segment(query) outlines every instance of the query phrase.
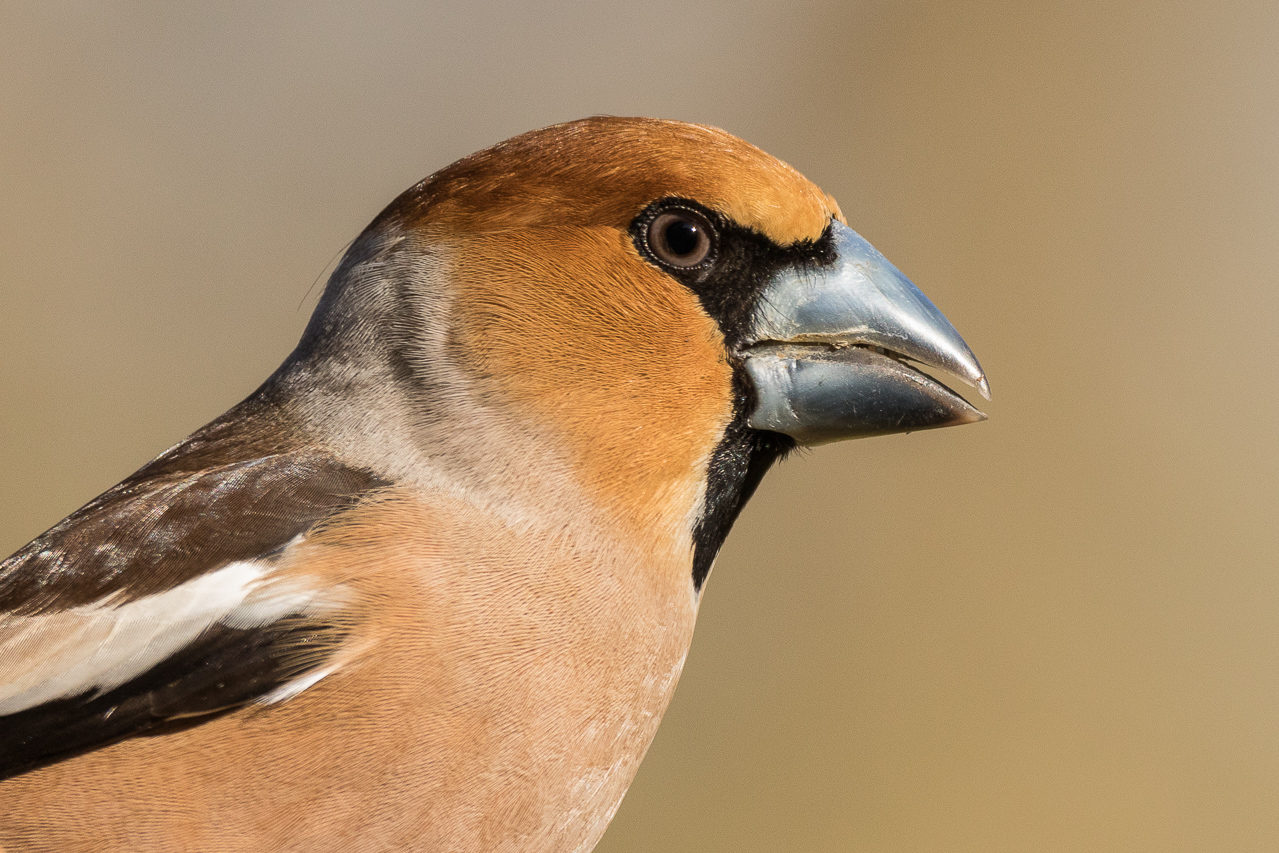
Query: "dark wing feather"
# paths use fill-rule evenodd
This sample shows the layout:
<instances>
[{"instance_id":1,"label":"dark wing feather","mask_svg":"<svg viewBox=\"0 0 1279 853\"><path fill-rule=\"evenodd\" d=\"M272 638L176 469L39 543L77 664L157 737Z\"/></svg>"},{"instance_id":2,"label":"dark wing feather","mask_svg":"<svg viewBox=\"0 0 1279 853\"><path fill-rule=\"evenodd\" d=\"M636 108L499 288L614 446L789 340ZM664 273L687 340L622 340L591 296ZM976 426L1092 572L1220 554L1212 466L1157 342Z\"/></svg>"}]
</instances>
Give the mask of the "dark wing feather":
<instances>
[{"instance_id":1,"label":"dark wing feather","mask_svg":"<svg viewBox=\"0 0 1279 853\"><path fill-rule=\"evenodd\" d=\"M369 473L353 469L318 451L300 450L222 464L197 471L144 476L145 471L111 489L54 526L0 564L0 614L28 615L91 604L109 595L116 604L165 591L225 563L266 556L383 483Z\"/></svg>"},{"instance_id":2,"label":"dark wing feather","mask_svg":"<svg viewBox=\"0 0 1279 853\"><path fill-rule=\"evenodd\" d=\"M103 693L92 692L47 702L0 718L0 780L14 776L134 736L163 734L198 724L246 705L323 664L345 638L346 628L298 616L254 629L238 629L216 625L191 644L130 681Z\"/></svg>"},{"instance_id":3,"label":"dark wing feather","mask_svg":"<svg viewBox=\"0 0 1279 853\"><path fill-rule=\"evenodd\" d=\"M373 474L346 465L323 450L297 441L281 413L260 398L250 399L67 518L0 564L0 623L108 601L113 607L173 588L232 561L269 559L294 539L386 483ZM343 639L346 629L313 613L291 615L264 626L233 628L219 623L133 679L105 692L95 689L0 716L0 779L130 736L158 733L201 721L241 706L322 665Z\"/></svg>"}]
</instances>

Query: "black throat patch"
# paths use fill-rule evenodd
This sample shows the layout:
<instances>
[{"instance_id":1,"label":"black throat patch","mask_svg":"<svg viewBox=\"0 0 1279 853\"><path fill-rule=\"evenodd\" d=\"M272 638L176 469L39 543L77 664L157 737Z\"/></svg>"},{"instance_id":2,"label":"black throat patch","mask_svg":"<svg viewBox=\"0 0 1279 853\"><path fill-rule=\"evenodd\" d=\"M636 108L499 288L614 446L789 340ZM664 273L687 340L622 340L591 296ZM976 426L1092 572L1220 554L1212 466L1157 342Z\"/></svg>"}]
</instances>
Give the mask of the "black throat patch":
<instances>
[{"instance_id":1,"label":"black throat patch","mask_svg":"<svg viewBox=\"0 0 1279 853\"><path fill-rule=\"evenodd\" d=\"M720 328L733 372L733 416L712 456L707 471L707 488L700 517L695 525L692 578L695 589L700 591L730 528L772 464L795 448L796 442L783 434L750 429L747 422L755 403L754 391L745 370L742 351L754 342L749 338L763 291L784 267L819 268L831 267L836 260L832 234L829 228L816 240L780 246L756 231L737 224L720 214L686 198L668 198L650 204L632 223L629 231L640 254L690 289ZM706 217L715 227L715 247L705 263L689 269L664 264L648 247L648 228L662 212L678 208L692 208Z\"/></svg>"}]
</instances>

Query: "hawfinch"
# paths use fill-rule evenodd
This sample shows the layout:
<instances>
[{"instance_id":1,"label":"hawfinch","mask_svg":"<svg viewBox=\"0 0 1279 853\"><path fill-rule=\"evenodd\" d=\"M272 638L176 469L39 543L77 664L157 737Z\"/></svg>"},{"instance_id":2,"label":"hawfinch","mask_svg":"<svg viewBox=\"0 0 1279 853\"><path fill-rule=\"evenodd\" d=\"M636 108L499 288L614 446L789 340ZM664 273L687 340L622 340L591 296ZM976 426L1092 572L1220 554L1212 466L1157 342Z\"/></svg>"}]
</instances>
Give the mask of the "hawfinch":
<instances>
[{"instance_id":1,"label":"hawfinch","mask_svg":"<svg viewBox=\"0 0 1279 853\"><path fill-rule=\"evenodd\" d=\"M979 421L984 415L920 367L956 378L988 397L984 371L956 331L921 292L847 224L834 200L787 165L719 129L670 121L600 116L530 132L458 161L403 193L364 230L338 265L297 348L254 394L0 562L0 850L18 851L589 851L604 832L656 730L682 669L707 575L732 524L770 465L798 445Z\"/></svg>"}]
</instances>

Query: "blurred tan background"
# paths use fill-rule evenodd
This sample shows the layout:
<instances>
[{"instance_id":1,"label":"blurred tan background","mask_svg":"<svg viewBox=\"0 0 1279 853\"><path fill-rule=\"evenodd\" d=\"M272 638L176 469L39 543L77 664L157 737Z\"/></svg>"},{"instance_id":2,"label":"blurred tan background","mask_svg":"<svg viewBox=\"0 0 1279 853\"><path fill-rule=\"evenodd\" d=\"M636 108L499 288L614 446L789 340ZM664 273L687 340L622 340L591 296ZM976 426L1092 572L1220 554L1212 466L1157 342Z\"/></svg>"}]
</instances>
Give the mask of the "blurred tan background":
<instances>
[{"instance_id":1,"label":"blurred tan background","mask_svg":"<svg viewBox=\"0 0 1279 853\"><path fill-rule=\"evenodd\" d=\"M789 161L836 196L854 224L943 307L988 368L995 396L986 425L830 446L774 470L741 520L718 563L680 693L601 851L1270 851L1279 849L1279 380L1274 345L1279 295L1279 3L769 2L690 4L653 0L536 8L528 4L5 3L0 10L0 552L7 553L253 389L291 348L319 292L326 263L402 188L460 156L525 129L597 112L659 115L719 124Z\"/></svg>"}]
</instances>

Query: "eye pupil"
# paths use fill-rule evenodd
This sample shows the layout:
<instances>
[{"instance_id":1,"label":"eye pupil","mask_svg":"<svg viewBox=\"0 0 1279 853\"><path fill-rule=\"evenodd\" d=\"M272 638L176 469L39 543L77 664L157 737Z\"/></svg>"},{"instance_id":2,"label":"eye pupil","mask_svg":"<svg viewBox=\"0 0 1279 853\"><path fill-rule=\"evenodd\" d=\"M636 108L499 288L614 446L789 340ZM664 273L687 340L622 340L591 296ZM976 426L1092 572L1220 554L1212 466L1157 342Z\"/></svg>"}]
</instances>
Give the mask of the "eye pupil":
<instances>
[{"instance_id":1,"label":"eye pupil","mask_svg":"<svg viewBox=\"0 0 1279 853\"><path fill-rule=\"evenodd\" d=\"M703 238L701 230L696 223L686 220L678 220L668 225L664 235L666 244L674 255L684 257L694 254Z\"/></svg>"},{"instance_id":2,"label":"eye pupil","mask_svg":"<svg viewBox=\"0 0 1279 853\"><path fill-rule=\"evenodd\" d=\"M714 239L714 228L703 215L693 210L679 208L659 213L648 226L647 246L657 260L669 266L681 268L699 267L711 255Z\"/></svg>"}]
</instances>

